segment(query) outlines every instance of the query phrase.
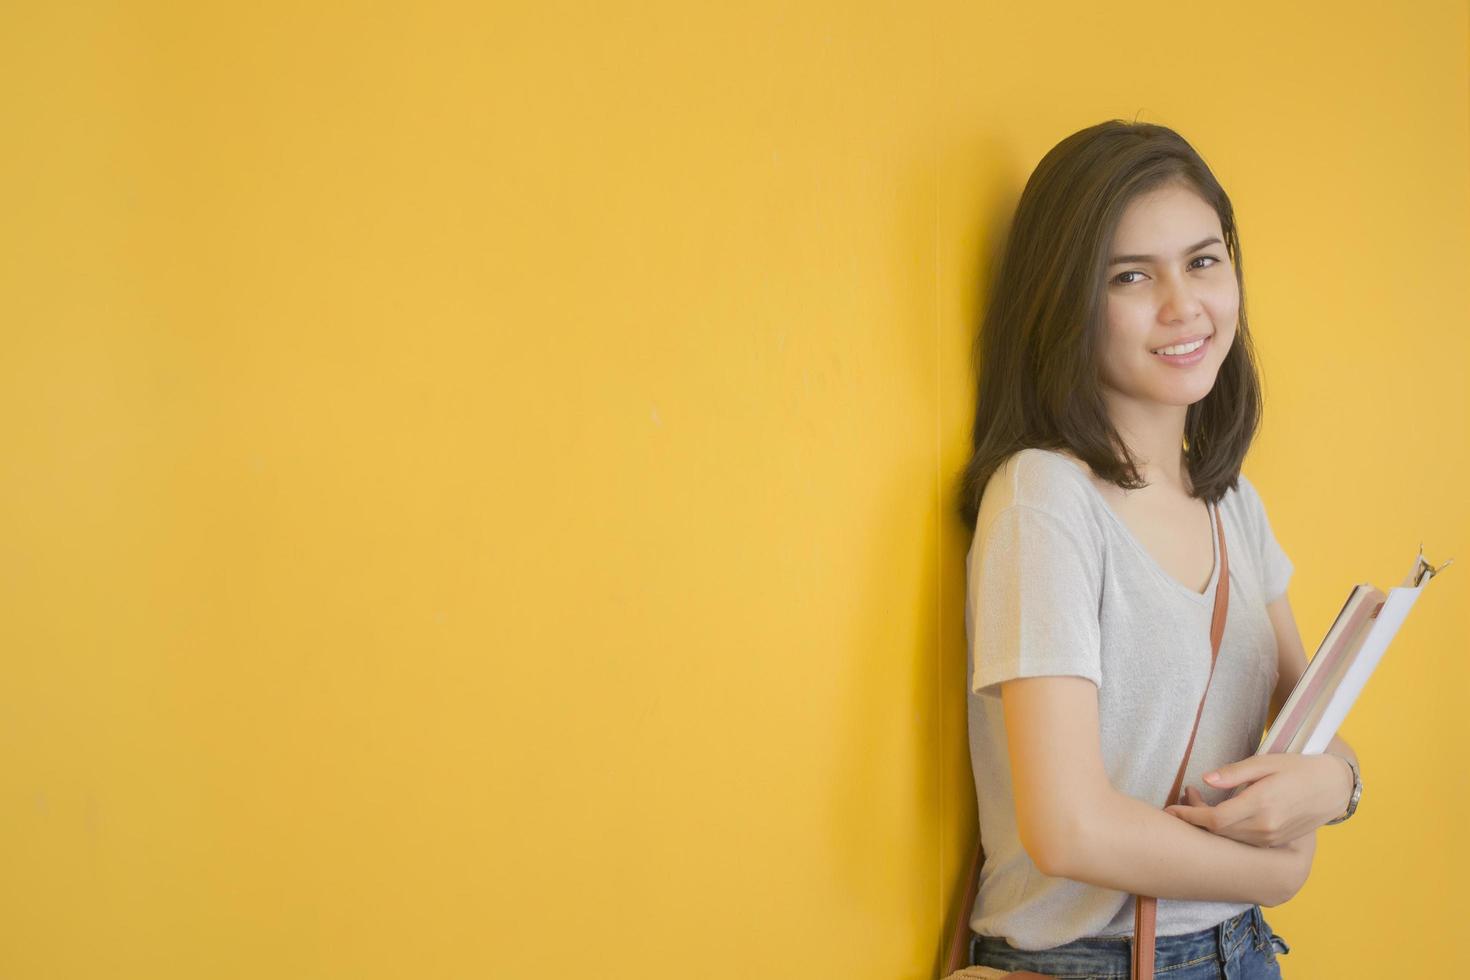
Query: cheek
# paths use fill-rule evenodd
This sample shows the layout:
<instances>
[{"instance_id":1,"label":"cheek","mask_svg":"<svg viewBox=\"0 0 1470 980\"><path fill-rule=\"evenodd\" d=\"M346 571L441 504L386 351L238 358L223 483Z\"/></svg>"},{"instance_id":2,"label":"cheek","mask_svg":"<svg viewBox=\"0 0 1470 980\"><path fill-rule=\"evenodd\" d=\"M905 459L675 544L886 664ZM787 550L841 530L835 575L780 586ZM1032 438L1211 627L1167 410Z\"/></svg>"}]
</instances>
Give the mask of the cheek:
<instances>
[{"instance_id":1,"label":"cheek","mask_svg":"<svg viewBox=\"0 0 1470 980\"><path fill-rule=\"evenodd\" d=\"M1216 327L1219 353L1222 358L1233 342L1238 331L1239 305L1235 297L1224 297L1219 304L1210 307L1209 314Z\"/></svg>"},{"instance_id":2,"label":"cheek","mask_svg":"<svg viewBox=\"0 0 1470 980\"><path fill-rule=\"evenodd\" d=\"M1212 317L1220 327L1232 327L1236 321L1240 305L1239 289L1232 278L1202 298Z\"/></svg>"},{"instance_id":3,"label":"cheek","mask_svg":"<svg viewBox=\"0 0 1470 980\"><path fill-rule=\"evenodd\" d=\"M1107 352L1114 360L1136 360L1141 352L1147 355L1147 345L1154 332L1154 320L1156 311L1146 308L1141 304L1135 304L1131 307L1126 303L1109 305L1108 326L1106 344Z\"/></svg>"},{"instance_id":4,"label":"cheek","mask_svg":"<svg viewBox=\"0 0 1470 980\"><path fill-rule=\"evenodd\" d=\"M1141 366L1146 366L1152 356L1146 348L1149 335L1146 327L1138 326L1142 321L1131 323L1111 320L1102 351L1102 372L1105 379L1116 385L1138 372Z\"/></svg>"}]
</instances>

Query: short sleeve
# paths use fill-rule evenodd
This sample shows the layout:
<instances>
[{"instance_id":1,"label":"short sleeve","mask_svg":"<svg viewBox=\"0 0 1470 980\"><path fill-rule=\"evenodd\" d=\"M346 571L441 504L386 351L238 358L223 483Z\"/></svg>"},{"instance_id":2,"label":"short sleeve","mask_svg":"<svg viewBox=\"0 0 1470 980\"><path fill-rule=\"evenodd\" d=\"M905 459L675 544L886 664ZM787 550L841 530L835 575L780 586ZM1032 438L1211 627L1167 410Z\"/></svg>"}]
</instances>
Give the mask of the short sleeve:
<instances>
[{"instance_id":1,"label":"short sleeve","mask_svg":"<svg viewBox=\"0 0 1470 980\"><path fill-rule=\"evenodd\" d=\"M970 690L974 693L999 697L999 683L1022 676L1069 675L1085 677L1101 688L1101 558L1096 549L1085 548L1063 522L1049 512L1016 503L998 513L989 526L969 589L974 618L973 673Z\"/></svg>"},{"instance_id":2,"label":"short sleeve","mask_svg":"<svg viewBox=\"0 0 1470 980\"><path fill-rule=\"evenodd\" d=\"M1262 499L1253 484L1242 475L1241 482L1247 490L1253 519L1256 525L1254 529L1260 564L1263 599L1266 603L1273 602L1285 594L1294 570L1294 564L1285 552L1274 533Z\"/></svg>"}]
</instances>

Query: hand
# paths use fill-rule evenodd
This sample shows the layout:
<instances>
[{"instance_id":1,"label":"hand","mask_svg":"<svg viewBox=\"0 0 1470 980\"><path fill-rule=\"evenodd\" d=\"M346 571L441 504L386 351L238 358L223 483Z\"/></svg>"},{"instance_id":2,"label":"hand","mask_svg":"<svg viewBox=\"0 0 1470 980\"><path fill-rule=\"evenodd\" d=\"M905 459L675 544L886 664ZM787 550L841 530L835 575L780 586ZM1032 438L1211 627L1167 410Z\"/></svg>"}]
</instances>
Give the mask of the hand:
<instances>
[{"instance_id":1,"label":"hand","mask_svg":"<svg viewBox=\"0 0 1470 980\"><path fill-rule=\"evenodd\" d=\"M1185 787L1185 803L1168 805L1164 810L1210 832L1255 846L1272 847L1291 842L1334 819L1345 810L1353 785L1352 771L1343 758L1328 754L1273 753L1255 756L1221 767L1215 780L1206 775L1206 784L1218 789L1233 788L1241 791L1217 805L1209 805L1195 787Z\"/></svg>"}]
</instances>

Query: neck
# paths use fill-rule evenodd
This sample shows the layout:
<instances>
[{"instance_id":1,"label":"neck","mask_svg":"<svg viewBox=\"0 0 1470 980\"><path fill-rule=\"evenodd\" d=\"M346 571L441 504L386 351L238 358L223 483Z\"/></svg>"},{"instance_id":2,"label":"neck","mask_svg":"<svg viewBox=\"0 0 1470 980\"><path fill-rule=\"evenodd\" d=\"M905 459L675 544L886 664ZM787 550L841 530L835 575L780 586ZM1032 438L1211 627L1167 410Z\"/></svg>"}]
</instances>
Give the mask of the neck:
<instances>
[{"instance_id":1,"label":"neck","mask_svg":"<svg viewBox=\"0 0 1470 980\"><path fill-rule=\"evenodd\" d=\"M1191 490L1183 448L1184 427L1187 407L1138 402L1107 392L1110 419L1138 463L1139 474L1152 486L1168 487L1187 494Z\"/></svg>"}]
</instances>

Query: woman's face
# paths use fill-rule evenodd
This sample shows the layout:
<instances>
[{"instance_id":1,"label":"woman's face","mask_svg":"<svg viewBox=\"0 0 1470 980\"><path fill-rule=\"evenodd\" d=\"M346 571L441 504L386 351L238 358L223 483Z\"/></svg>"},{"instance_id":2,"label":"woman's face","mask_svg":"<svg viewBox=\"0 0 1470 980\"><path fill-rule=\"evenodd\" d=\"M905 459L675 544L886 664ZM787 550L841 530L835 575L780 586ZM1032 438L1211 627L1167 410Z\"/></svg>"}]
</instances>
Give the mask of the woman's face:
<instances>
[{"instance_id":1,"label":"woman's face","mask_svg":"<svg viewBox=\"0 0 1470 980\"><path fill-rule=\"evenodd\" d=\"M1132 401L1187 407L1208 395L1236 333L1240 293L1216 211L1190 188L1169 186L1135 198L1127 207L1113 239L1105 287L1107 332L1102 355L1102 380L1104 387ZM1203 336L1203 348L1175 358L1155 353L1162 348L1187 344Z\"/></svg>"}]
</instances>

